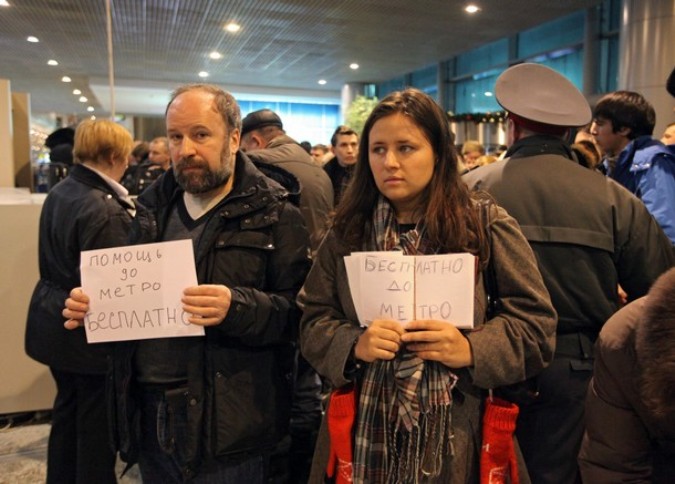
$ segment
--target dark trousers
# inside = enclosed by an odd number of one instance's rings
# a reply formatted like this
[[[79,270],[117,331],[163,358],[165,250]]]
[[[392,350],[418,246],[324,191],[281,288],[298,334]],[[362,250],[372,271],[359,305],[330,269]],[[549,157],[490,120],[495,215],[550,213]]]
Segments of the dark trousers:
[[[87,375],[60,371],[50,368],[56,382],[57,393],[52,413],[52,425],[48,445],[47,468],[47,484],[85,484],[94,483],[99,484],[116,483],[115,472],[115,453],[111,450],[105,399],[105,375]]]
[[[550,366],[542,372],[539,378],[539,397],[533,404],[521,406],[516,429],[516,435],[532,482],[538,484],[576,484],[581,483],[578,468],[577,459],[584,431],[584,405],[588,386],[592,373],[592,362],[556,355]]]
[[[144,484],[175,484],[185,482],[196,484],[263,484],[267,470],[267,459],[261,455],[248,455],[236,461],[204,463],[199,469],[186,469],[181,449],[186,437],[187,417],[185,405],[179,403],[181,398],[167,398],[168,393],[181,393],[176,391],[166,392],[154,389],[144,389],[141,393],[142,397],[141,408],[141,440],[139,456],[139,467]]]

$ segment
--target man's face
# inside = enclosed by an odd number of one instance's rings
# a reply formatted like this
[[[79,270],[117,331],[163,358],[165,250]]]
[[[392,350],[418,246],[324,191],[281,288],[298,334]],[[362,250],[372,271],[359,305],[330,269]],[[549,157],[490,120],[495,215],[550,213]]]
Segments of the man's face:
[[[591,125],[590,132],[593,136],[599,148],[605,155],[612,156],[617,156],[630,141],[628,135],[630,130],[627,128],[621,128],[615,132],[611,121],[601,117],[595,117]]]
[[[336,146],[331,148],[338,161],[339,164],[344,167],[353,165],[357,162],[358,148],[358,138],[355,134],[337,135]]]
[[[164,167],[168,167],[170,160],[170,156],[168,151],[164,143],[159,141],[155,141],[150,144],[150,150],[148,156],[149,162],[160,165]]]
[[[235,129],[228,129],[221,115],[216,109],[213,94],[196,89],[181,94],[174,100],[167,111],[166,120],[171,156],[179,185],[187,192],[193,194],[202,194],[221,189],[228,191],[231,187],[235,156],[239,146],[239,131]]]
[[[321,164],[323,161],[325,154],[326,153],[319,149],[312,149],[310,153],[311,153],[311,155],[315,161],[317,163]]]
[[[476,161],[483,155],[478,151],[466,151],[462,155],[466,168],[470,169],[476,166]]]
[[[668,127],[667,127],[661,139],[661,142],[667,145],[675,145],[675,124],[672,125]]]

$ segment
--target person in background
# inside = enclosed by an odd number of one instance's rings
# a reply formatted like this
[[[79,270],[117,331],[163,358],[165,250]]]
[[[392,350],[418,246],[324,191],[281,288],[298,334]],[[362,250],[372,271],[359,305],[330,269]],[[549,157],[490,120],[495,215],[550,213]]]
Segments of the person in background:
[[[169,150],[169,145],[167,137],[156,137],[149,144],[149,150],[147,160],[138,165],[135,171],[135,181],[131,193],[135,195],[139,195],[158,178],[169,169],[171,162]]]
[[[475,140],[466,140],[462,145],[461,153],[464,165],[467,170],[470,170],[477,166],[478,166],[477,161],[480,157],[485,155],[485,149],[483,145],[479,142]]]
[[[313,145],[310,153],[316,164],[320,166],[324,165],[326,161],[326,156],[329,152],[328,147],[322,144]]]
[[[63,327],[62,307],[70,289],[80,285],[80,251],[122,246],[127,243],[134,209],[126,190],[119,182],[126,168],[132,145],[132,136],[122,127],[108,120],[87,120],[78,125],[74,141],[75,164],[67,178],[52,189],[45,200],[40,219],[39,248],[40,279],[36,286],[29,306],[25,339],[26,352],[31,358],[48,365],[56,383],[57,393],[52,412],[52,421],[47,454],[47,483],[115,483],[115,455],[110,446],[110,432],[106,413],[105,392],[108,348],[104,345],[88,345],[83,331],[70,332]]]
[[[596,170],[599,165],[601,165],[601,155],[596,146],[595,143],[587,139],[582,139],[571,145],[572,150],[573,150],[580,165],[592,170]]]
[[[669,124],[666,128],[660,140],[664,145],[675,145],[675,122]]]
[[[323,165],[323,169],[325,170],[332,182],[334,195],[334,205],[337,206],[341,199],[343,193],[351,178],[357,160],[359,139],[357,133],[347,126],[339,126],[335,131],[331,139],[331,151],[334,157]]]
[[[388,95],[373,109],[364,127],[353,179],[336,211],[333,227],[324,241],[297,301],[303,310],[301,325],[301,350],[309,362],[336,389],[343,391],[353,384],[357,387],[356,431],[353,441],[350,429],[344,429],[344,441],[329,438],[327,429],[336,423],[325,417],[313,462],[311,483],[323,483],[328,463],[338,459],[339,482],[477,482],[479,474],[480,422],[485,390],[523,380],[540,372],[552,359],[555,316],[532,252],[514,220],[499,208],[491,204],[489,228],[492,240],[490,248],[475,200],[461,180],[446,115],[431,97],[418,90],[409,89]],[[486,322],[486,295],[479,270],[476,279],[474,330],[461,331],[452,324],[434,320],[413,320],[406,328],[392,319],[375,319],[366,329],[360,326],[349,287],[343,257],[354,251],[381,251],[401,250],[406,254],[437,254],[469,252],[477,256],[481,268],[492,256],[504,311]],[[353,446],[353,464],[347,455]],[[523,467],[521,482],[528,482]],[[326,415],[333,415],[330,403]]]
[[[110,403],[115,424],[113,440],[123,460],[132,465],[138,461],[144,483],[205,482],[264,483],[268,475],[270,453],[288,433],[292,388],[292,377],[299,312],[294,299],[309,270],[309,238],[300,211],[289,202],[286,189],[262,174],[239,148],[241,121],[239,106],[232,95],[211,84],[188,84],[173,91],[165,114],[173,166],[140,196],[131,242],[142,243],[189,239],[193,240],[199,285],[184,289],[183,308],[190,323],[205,326],[205,338],[183,337],[121,342],[113,344]],[[74,288],[63,312],[68,329],[80,326],[88,308],[88,296]]]
[[[670,242],[641,201],[610,179],[578,164],[567,141],[569,130],[590,122],[591,110],[583,94],[564,76],[544,65],[525,63],[508,68],[497,78],[495,89],[496,100],[507,112],[507,140],[509,147],[505,159],[472,171],[463,177],[469,187],[486,191],[517,220],[536,255],[539,267],[558,315],[555,355],[553,362],[537,378],[538,396],[531,401],[521,401],[516,434],[533,483],[571,484],[580,482],[576,458],[584,432],[584,402],[593,367],[593,345],[602,326],[619,307],[619,283],[631,300],[643,296],[657,277],[675,263],[675,257]]]
[[[584,482],[604,484],[623,482],[665,484],[674,482],[675,473],[675,269],[671,269],[656,281],[647,296],[634,301],[612,316],[604,326],[596,343],[594,370],[586,402],[586,430],[579,457],[581,473]]]
[[[649,211],[659,223],[670,239],[675,245],[675,155],[659,141],[652,138],[653,129],[656,121],[654,107],[639,93],[628,91],[616,91],[605,96],[599,100],[593,111],[593,121],[591,132],[605,157],[604,165],[607,170],[607,175],[625,187],[643,201]]]
[[[310,142],[308,141],[303,141],[298,144],[309,154],[311,153],[312,146]]]
[[[241,147],[252,161],[281,168],[293,175],[300,182],[300,196],[299,205],[309,231],[312,251],[316,250],[326,230],[329,215],[333,208],[333,191],[330,179],[324,171],[314,163],[310,155],[301,148],[298,143],[285,133],[281,119],[276,113],[268,109],[262,109],[248,114],[242,121],[242,132]]]

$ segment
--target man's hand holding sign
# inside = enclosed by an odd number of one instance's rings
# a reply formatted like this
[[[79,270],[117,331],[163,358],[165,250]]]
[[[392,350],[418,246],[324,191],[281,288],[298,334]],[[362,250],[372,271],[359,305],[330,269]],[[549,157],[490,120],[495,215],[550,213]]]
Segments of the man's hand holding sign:
[[[223,320],[229,309],[231,296],[229,288],[221,285],[197,285],[192,244],[189,240],[175,241],[83,252],[81,258],[81,270],[83,287],[73,289],[62,314],[68,319],[64,326],[69,329],[85,324],[88,343],[185,336],[202,336],[204,332],[203,326],[219,324]]]

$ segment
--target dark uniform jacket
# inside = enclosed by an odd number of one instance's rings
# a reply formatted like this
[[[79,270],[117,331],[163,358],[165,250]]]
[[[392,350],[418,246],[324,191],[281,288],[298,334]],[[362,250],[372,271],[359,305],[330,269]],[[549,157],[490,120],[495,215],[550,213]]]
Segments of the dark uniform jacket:
[[[186,478],[192,477],[204,459],[219,458],[235,460],[247,452],[258,454],[272,448],[287,431],[291,401],[293,356],[299,316],[295,298],[309,269],[308,236],[299,210],[287,201],[287,192],[278,184],[258,171],[245,155],[237,153],[233,191],[215,208],[217,212],[207,221],[195,251],[197,274],[199,284],[224,284],[232,290],[232,300],[228,314],[220,325],[207,327],[203,345],[195,345],[186,355],[188,376],[187,391],[181,395],[187,414],[188,427],[184,441],[176,442],[177,454],[183,458],[182,472]],[[133,395],[133,356],[135,342],[115,345],[113,377],[115,389],[116,446],[129,465],[137,459],[138,431],[137,399]],[[140,197],[133,237],[137,243],[161,241],[172,208],[183,193],[171,169]]]
[[[572,161],[571,150],[560,139],[548,136],[532,136],[516,142],[507,153],[508,158],[467,173],[463,178],[469,186],[485,190],[518,221],[524,234],[536,254],[539,267],[558,315],[558,352],[567,353],[567,340],[559,335],[579,333],[587,335],[593,343],[604,322],[618,309],[617,284],[621,285],[631,300],[643,296],[657,277],[675,263],[670,242],[642,202],[617,183]],[[578,340],[572,339],[572,345],[579,349]]]
[[[106,345],[87,345],[84,329],[69,331],[63,327],[65,320],[62,313],[64,302],[72,288],[81,286],[80,277],[80,251],[113,247],[127,244],[132,217],[129,211],[133,207],[126,201],[121,199],[105,180],[93,171],[81,165],[74,165],[69,176],[54,187],[45,200],[40,219],[39,248],[40,279],[34,291],[29,308],[26,335],[26,352],[32,358],[60,371],[88,374],[105,374],[107,366],[106,359]]]

